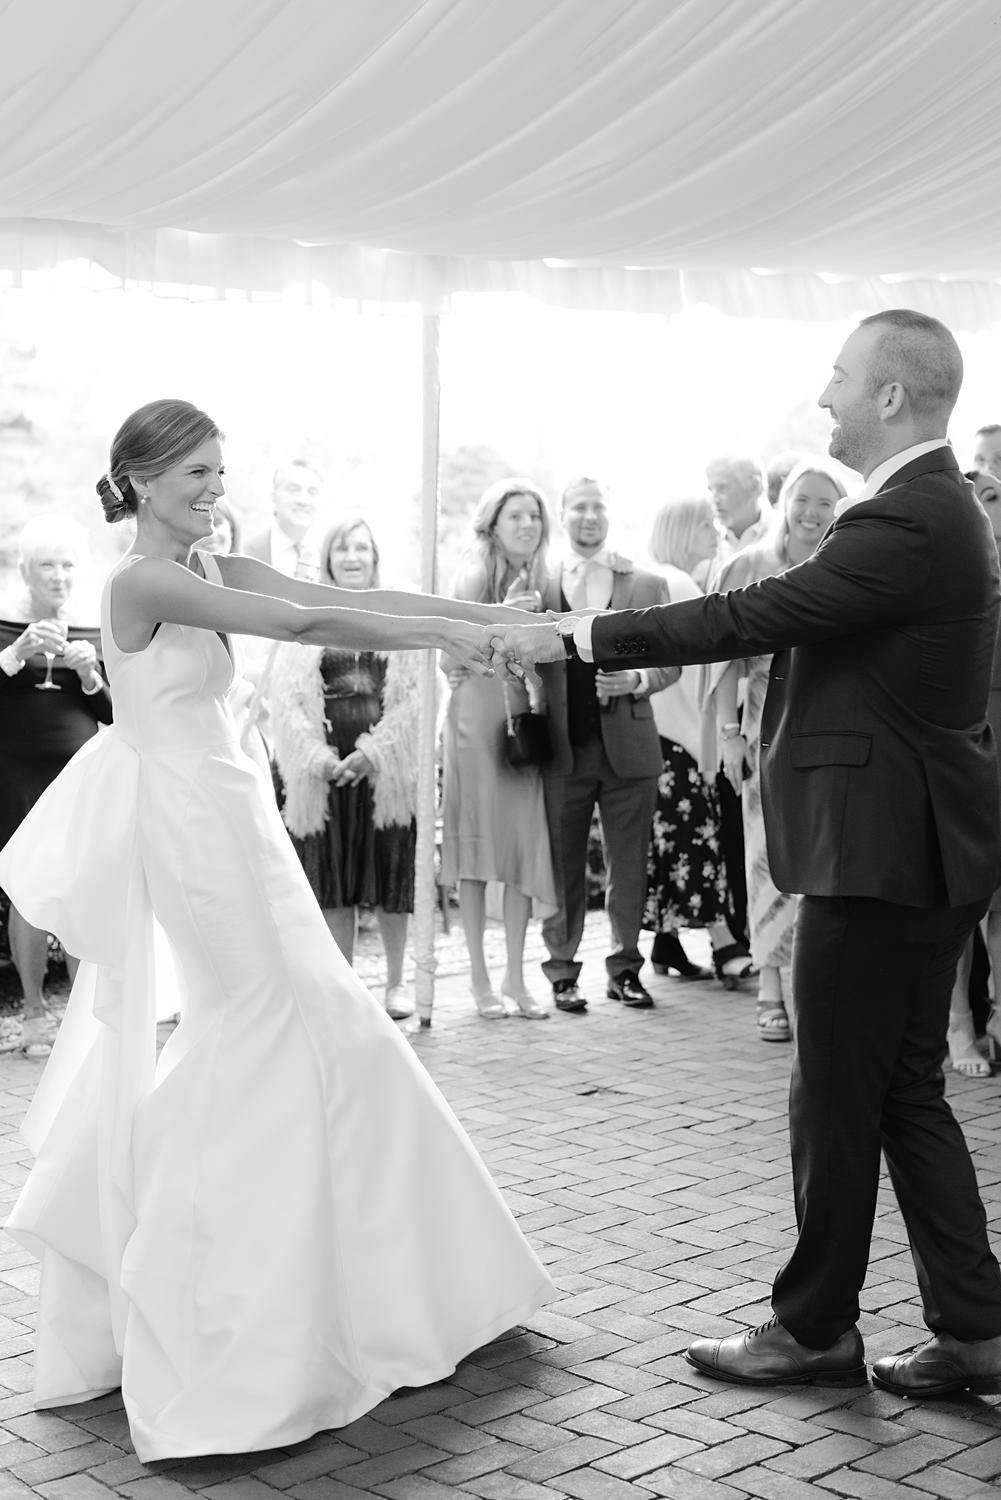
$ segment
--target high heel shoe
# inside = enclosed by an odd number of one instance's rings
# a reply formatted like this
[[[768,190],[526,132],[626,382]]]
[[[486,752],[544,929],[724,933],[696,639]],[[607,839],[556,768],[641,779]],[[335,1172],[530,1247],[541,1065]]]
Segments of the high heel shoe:
[[[485,992],[479,992],[472,987],[472,994],[478,1013],[482,1018],[490,1020],[506,1018],[508,1013],[505,1007],[493,990],[488,988]]]
[[[712,958],[717,977],[727,990],[736,990],[740,988],[742,981],[753,972],[753,962],[747,948],[741,943],[734,942],[713,950]]]
[[[712,977],[710,970],[691,961],[688,957],[677,933],[658,933],[655,938],[651,954],[651,961],[654,972],[661,975],[669,975],[673,970],[682,981],[704,980]]]
[[[524,989],[517,991],[505,984],[501,984],[501,995],[511,1000],[517,1005],[519,1013],[526,1019],[548,1019],[550,1012],[539,1003],[531,993]]]
[[[406,988],[403,984],[387,986],[385,994],[385,1009],[388,1016],[394,1020],[406,1019],[414,1014],[414,1004]]]
[[[977,1049],[973,1019],[968,1008],[957,1012],[950,1012],[947,1039],[950,1066],[955,1074],[971,1078],[985,1078],[991,1075],[991,1064]]]

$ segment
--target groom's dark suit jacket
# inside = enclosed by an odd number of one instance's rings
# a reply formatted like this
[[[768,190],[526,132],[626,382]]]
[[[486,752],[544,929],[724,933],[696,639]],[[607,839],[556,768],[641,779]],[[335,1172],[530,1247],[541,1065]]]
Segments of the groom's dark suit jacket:
[[[701,662],[775,653],[762,729],[762,781],[769,865],[776,884],[782,891],[821,896],[866,896],[913,907],[958,906],[985,898],[1001,884],[1001,843],[995,749],[986,714],[999,604],[998,556],[988,520],[947,445],[908,463],[874,497],[847,509],[833,524],[814,556],[799,566],[740,590],[672,605],[595,617],[591,633],[596,662],[610,668]]]

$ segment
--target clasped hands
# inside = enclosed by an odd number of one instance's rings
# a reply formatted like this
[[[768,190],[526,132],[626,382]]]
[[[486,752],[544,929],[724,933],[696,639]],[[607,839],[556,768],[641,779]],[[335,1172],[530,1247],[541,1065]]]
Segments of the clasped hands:
[[[495,675],[508,680],[537,683],[539,679],[534,669],[537,664],[566,660],[566,653],[562,638],[557,632],[556,619],[541,619],[525,624],[495,624],[482,627],[480,652]]]
[[[589,608],[568,614],[532,617],[526,624],[502,621],[475,625],[464,622],[449,622],[447,638],[443,645],[450,659],[447,669],[450,685],[455,687],[469,674],[535,683],[539,680],[534,670],[535,665],[566,660],[566,650],[556,625],[561,624],[564,631],[585,616],[603,612]]]

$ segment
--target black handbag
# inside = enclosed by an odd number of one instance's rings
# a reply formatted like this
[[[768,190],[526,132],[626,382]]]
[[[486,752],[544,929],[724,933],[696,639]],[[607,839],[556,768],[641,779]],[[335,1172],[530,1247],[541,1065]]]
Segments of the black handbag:
[[[554,755],[547,715],[529,710],[512,715],[507,688],[505,683],[505,722],[502,728],[502,755],[507,764],[514,768],[545,765]]]

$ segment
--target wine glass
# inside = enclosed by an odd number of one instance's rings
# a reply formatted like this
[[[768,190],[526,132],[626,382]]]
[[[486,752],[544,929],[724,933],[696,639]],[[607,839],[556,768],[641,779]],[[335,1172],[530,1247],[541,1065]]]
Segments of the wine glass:
[[[46,663],[46,672],[45,677],[42,681],[35,684],[36,689],[41,690],[62,691],[61,686],[52,680],[52,671],[56,653],[51,651],[44,651]]]

